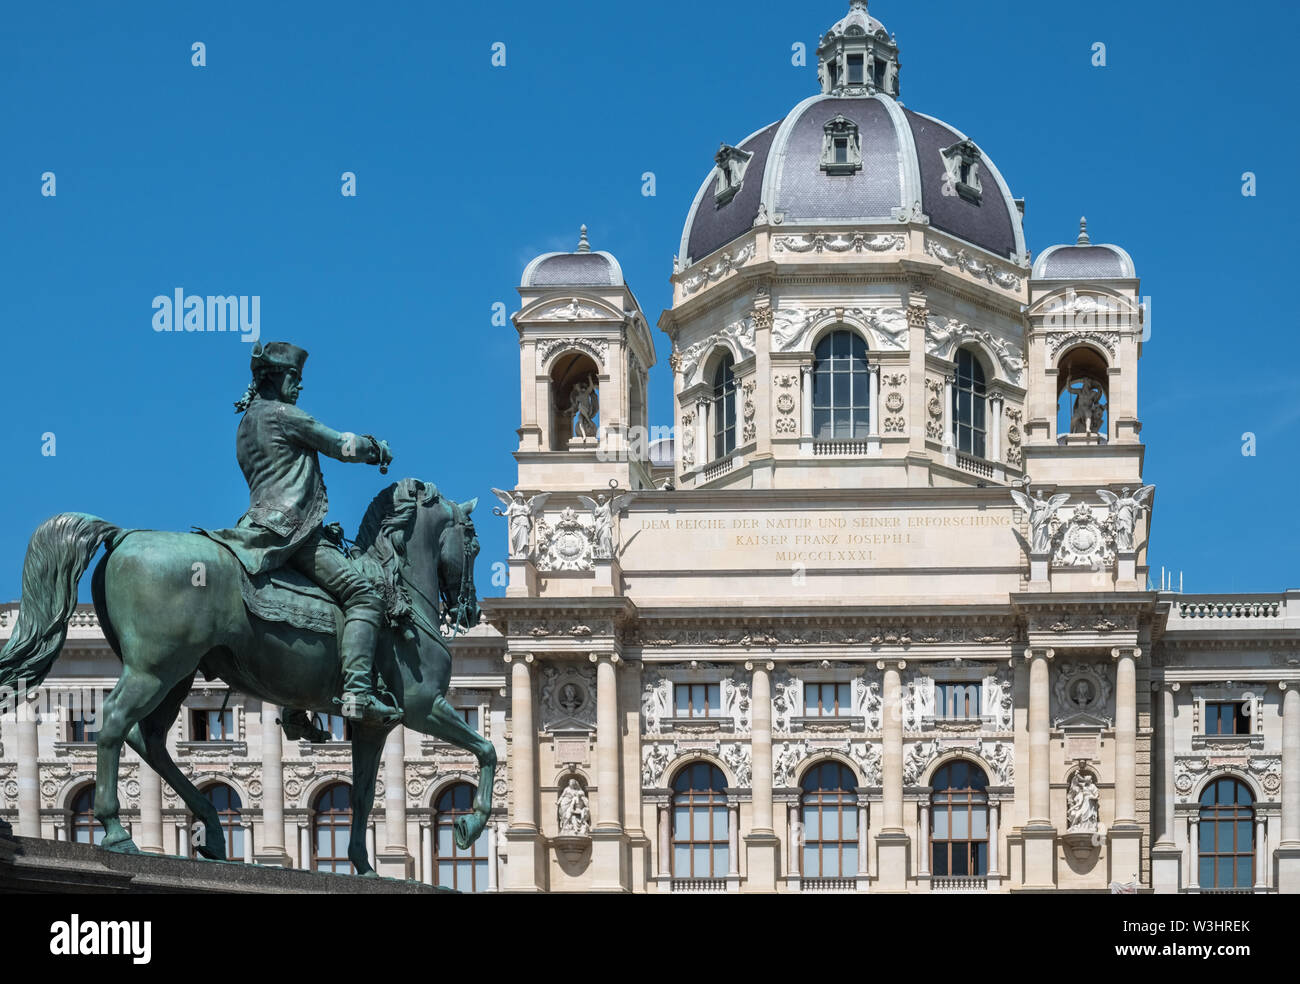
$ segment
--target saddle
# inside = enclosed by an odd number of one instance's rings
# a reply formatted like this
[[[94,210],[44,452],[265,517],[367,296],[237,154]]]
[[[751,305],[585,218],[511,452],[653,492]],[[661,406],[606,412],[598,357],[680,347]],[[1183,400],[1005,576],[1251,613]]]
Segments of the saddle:
[[[280,568],[262,574],[250,576],[240,566],[242,598],[250,613],[266,621],[284,622],[300,629],[338,636],[342,629],[343,617],[341,608],[330,595],[293,568]]]

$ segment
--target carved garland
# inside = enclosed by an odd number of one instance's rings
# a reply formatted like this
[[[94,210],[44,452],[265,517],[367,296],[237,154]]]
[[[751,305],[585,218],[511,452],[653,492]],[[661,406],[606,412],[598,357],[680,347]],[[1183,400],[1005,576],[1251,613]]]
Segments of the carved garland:
[[[851,233],[814,233],[809,235],[779,236],[773,240],[773,252],[820,253],[827,251],[838,253],[855,252],[882,252],[899,251],[906,248],[907,238],[903,235],[896,234],[884,235],[874,235],[855,232]]]
[[[602,370],[608,355],[608,341],[604,339],[594,339],[567,337],[568,338],[549,339],[538,343],[538,357],[540,367],[544,370],[553,356],[564,350],[578,350],[590,355]]]
[[[932,240],[926,243],[926,253],[938,259],[946,266],[953,267],[974,277],[1008,290],[1020,290],[1023,281],[1020,277],[1009,272],[998,270],[990,263],[981,263],[970,256],[964,248],[953,251]]]
[[[790,435],[798,433],[798,425],[794,412],[799,403],[792,391],[798,388],[799,379],[797,375],[789,373],[775,375],[773,382],[774,386],[779,391],[774,401],[774,407],[777,413],[774,422],[774,432],[778,435]]]
[[[683,293],[689,295],[701,289],[708,284],[718,280],[734,270],[742,266],[756,255],[756,243],[751,241],[733,252],[723,253],[714,264],[705,267],[681,281]]]

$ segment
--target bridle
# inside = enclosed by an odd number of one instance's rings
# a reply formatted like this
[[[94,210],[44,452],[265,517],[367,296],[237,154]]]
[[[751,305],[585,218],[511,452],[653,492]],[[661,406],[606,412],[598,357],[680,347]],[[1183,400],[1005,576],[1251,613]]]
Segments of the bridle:
[[[397,575],[403,587],[411,591],[422,599],[430,611],[436,612],[440,626],[450,630],[452,636],[469,629],[471,610],[477,597],[473,583],[473,561],[477,546],[477,540],[472,521],[457,519],[452,500],[444,499],[454,526],[463,529],[462,545],[462,566],[460,582],[455,596],[445,587],[440,586],[438,602],[430,598],[409,578],[402,577],[400,568]],[[418,608],[412,605],[408,614],[420,627],[435,638],[444,637],[448,632],[431,625]],[[439,551],[436,563],[441,560],[441,542]]]

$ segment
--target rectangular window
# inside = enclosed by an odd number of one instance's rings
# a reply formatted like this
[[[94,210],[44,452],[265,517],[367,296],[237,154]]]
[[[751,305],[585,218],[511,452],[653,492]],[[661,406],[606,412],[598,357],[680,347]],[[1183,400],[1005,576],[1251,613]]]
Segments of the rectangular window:
[[[838,164],[846,164],[848,161],[848,142],[847,138],[836,138],[834,141],[834,161]]]
[[[1205,702],[1205,735],[1250,735],[1250,721],[1247,711],[1247,702],[1241,701],[1230,702]]]
[[[850,685],[846,683],[809,683],[804,686],[805,702],[805,716],[814,717],[834,717],[851,715]]]
[[[720,684],[674,684],[676,716],[683,718],[716,717],[721,715]]]
[[[455,709],[458,716],[464,720],[469,727],[477,733],[481,733],[479,726],[479,707],[463,707]]]
[[[98,721],[94,719],[87,719],[83,717],[68,720],[67,741],[75,743],[91,743],[96,741],[98,730]]]
[[[850,54],[847,59],[848,69],[848,83],[852,85],[855,84],[861,84],[864,80],[864,56],[861,54]]]
[[[980,683],[935,683],[935,718],[941,720],[972,720],[980,718]]]
[[[885,78],[885,62],[877,58],[873,63],[872,69],[874,84],[879,88],[883,89]]]
[[[331,735],[332,740],[339,741],[351,741],[351,722],[341,715],[331,715],[317,715],[320,721],[320,727]]]
[[[192,741],[235,741],[233,709],[228,708],[223,710],[192,710]]]

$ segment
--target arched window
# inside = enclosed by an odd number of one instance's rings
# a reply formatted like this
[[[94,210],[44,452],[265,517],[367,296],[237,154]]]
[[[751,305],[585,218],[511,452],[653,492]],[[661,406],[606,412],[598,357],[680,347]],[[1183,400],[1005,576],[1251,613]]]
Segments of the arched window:
[[[815,347],[813,375],[813,433],[816,440],[849,439],[866,439],[869,434],[869,399],[870,387],[866,344],[860,336],[850,330],[837,330],[822,338]]]
[[[858,816],[856,778],[850,769],[838,762],[831,761],[815,766],[808,771],[801,783],[801,819],[803,827],[803,847],[802,877],[807,878],[850,878],[858,874]]]
[[[72,841],[76,842],[98,844],[102,843],[105,835],[104,827],[96,820],[93,812],[94,786],[90,785],[83,788],[74,798],[71,805]]]
[[[472,813],[476,788],[468,783],[461,781],[441,791],[435,803],[436,823],[434,855],[437,884],[463,892],[483,892],[488,885],[488,869],[487,838],[481,835],[469,849],[463,850],[456,846],[454,838],[454,823],[458,817]]]
[[[714,439],[714,458],[721,458],[735,450],[736,444],[736,389],[734,375],[734,360],[729,353],[723,356],[714,374],[712,411]]]
[[[350,786],[344,783],[338,783],[328,787],[319,793],[313,804],[313,870],[346,874],[354,872],[347,851],[351,828],[352,812],[351,807]]]
[[[673,782],[673,876],[679,878],[724,878],[728,872],[729,820],[724,775],[721,770],[709,763],[699,762],[687,766],[679,772]]]
[[[938,769],[931,783],[931,874],[935,876],[986,876],[988,871],[988,839],[987,778],[981,769],[965,761],[955,761]]]
[[[242,800],[236,791],[224,783],[216,783],[202,790],[203,794],[214,806],[218,812],[225,840],[227,858],[231,860],[242,860],[245,855],[245,830],[241,823]],[[191,815],[191,825],[198,819]]]
[[[1207,786],[1199,799],[1199,884],[1201,888],[1248,888],[1253,886],[1255,853],[1254,830],[1255,813],[1253,796],[1248,786],[1239,780],[1225,777],[1214,781]]]
[[[952,392],[953,404],[952,411],[957,451],[984,458],[986,452],[986,414],[987,408],[985,375],[982,365],[972,351],[962,348],[956,354],[956,374]]]

